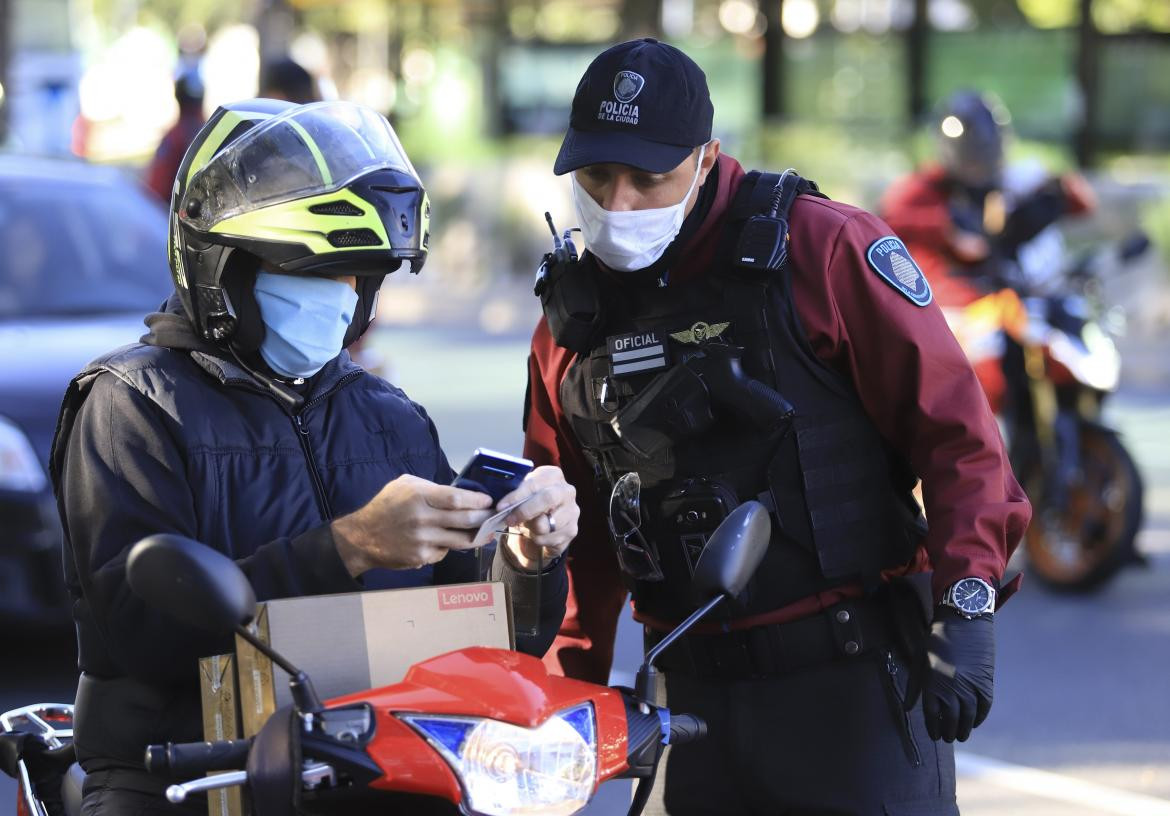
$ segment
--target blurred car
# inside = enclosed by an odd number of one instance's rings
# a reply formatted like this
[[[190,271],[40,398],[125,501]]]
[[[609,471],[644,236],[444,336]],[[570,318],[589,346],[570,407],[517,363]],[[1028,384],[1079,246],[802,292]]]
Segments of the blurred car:
[[[67,624],[70,619],[61,571],[61,530],[48,476],[49,451],[62,398],[69,381],[88,361],[117,346],[133,342],[144,333],[143,316],[159,307],[171,289],[166,252],[167,214],[134,179],[116,168],[89,165],[77,160],[0,155],[0,620],[41,625]]]

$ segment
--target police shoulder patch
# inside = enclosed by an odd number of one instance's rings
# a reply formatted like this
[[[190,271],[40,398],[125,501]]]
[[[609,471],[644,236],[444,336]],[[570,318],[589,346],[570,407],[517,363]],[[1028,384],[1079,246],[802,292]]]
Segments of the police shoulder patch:
[[[905,245],[898,237],[891,235],[875,240],[867,250],[867,261],[872,269],[883,279],[913,303],[921,307],[927,306],[932,300],[932,293],[929,283],[921,270],[914,261]]]

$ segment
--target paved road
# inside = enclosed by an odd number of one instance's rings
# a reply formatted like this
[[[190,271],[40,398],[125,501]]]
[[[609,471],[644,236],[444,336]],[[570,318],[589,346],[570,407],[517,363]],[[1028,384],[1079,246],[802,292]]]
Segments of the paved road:
[[[1033,582],[998,617],[999,656],[997,697],[992,717],[961,750],[960,799],[965,816],[1088,816],[1092,814],[1170,816],[1170,580],[1170,393],[1125,393],[1116,400],[1112,414],[1138,458],[1147,480],[1147,522],[1140,545],[1152,557],[1149,569],[1126,571],[1099,594],[1086,597],[1053,596]],[[519,397],[523,392],[526,348],[523,338],[487,339],[391,329],[382,335],[378,345],[387,352],[395,379],[434,416],[450,459],[458,466],[479,444],[508,451],[520,448]],[[33,647],[4,642],[3,676],[0,680],[0,705],[7,706],[36,699],[65,699],[71,687],[67,645]],[[623,629],[616,672],[632,671],[639,657],[636,630],[628,623]],[[619,812],[622,790],[606,790],[603,806],[589,809],[594,814]],[[12,786],[0,780],[0,816],[12,816]]]

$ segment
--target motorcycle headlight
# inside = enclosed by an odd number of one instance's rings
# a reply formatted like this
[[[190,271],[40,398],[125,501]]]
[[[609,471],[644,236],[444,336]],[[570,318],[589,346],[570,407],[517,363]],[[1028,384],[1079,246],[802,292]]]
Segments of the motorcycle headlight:
[[[553,816],[569,816],[586,805],[596,786],[597,769],[596,728],[592,704],[587,703],[558,713],[537,728],[529,729],[490,719],[426,715],[398,715],[418,732],[448,761],[460,780],[471,812],[480,816],[516,816],[520,814],[549,814]]]
[[[39,492],[47,486],[47,480],[44,471],[28,438],[18,426],[7,418],[0,416],[0,489],[24,492]]]

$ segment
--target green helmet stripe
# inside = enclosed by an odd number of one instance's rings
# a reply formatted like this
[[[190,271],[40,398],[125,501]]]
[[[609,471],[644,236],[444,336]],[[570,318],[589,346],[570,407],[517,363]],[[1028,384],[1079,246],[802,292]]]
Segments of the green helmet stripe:
[[[302,137],[310,151],[317,165],[318,170],[321,175],[324,185],[329,186],[333,184],[332,176],[324,157],[315,141],[303,127],[303,126],[293,119],[289,119],[288,124],[292,126]]]
[[[271,114],[225,110],[223,115],[203,142],[188,168],[187,176],[184,182],[185,186],[189,185],[194,174],[205,166],[222,146],[224,141],[241,122],[258,120],[270,118]]]

